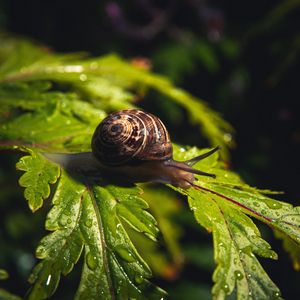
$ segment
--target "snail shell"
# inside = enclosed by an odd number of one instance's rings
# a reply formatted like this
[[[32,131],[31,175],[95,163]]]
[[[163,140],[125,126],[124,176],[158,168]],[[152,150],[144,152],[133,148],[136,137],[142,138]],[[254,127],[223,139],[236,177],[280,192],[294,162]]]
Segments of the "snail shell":
[[[122,179],[137,182],[153,181],[172,184],[172,185],[186,189],[190,187],[196,187],[194,174],[215,177],[215,174],[206,173],[191,167],[200,160],[205,158],[217,151],[219,146],[201,155],[184,162],[180,162],[173,159],[172,146],[169,135],[162,121],[157,117],[149,113],[136,109],[122,110],[111,114],[104,119],[96,129],[92,138],[92,146],[93,155],[98,161],[103,169],[114,176],[119,175]]]
[[[109,166],[116,166],[125,164],[134,164],[144,161],[167,160],[172,158],[172,144],[168,133],[164,125],[158,117],[140,110],[134,109],[130,110],[124,110],[117,112],[111,114],[102,121],[96,129],[92,141],[92,150],[97,159],[103,164]]]

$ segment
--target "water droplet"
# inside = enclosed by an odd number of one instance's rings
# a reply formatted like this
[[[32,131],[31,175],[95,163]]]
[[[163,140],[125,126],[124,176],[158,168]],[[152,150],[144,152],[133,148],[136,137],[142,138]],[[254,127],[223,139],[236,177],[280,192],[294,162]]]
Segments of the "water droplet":
[[[275,292],[273,293],[274,297],[279,298],[281,296],[280,292],[276,291],[278,292]]]
[[[68,224],[71,224],[72,222],[71,218],[68,218],[67,221]]]
[[[250,296],[252,296],[252,292],[250,290],[248,294]]]
[[[92,219],[89,219],[85,221],[85,225],[90,228],[91,227],[93,222]]]
[[[258,202],[254,202],[253,205],[257,207],[260,207],[260,204]]]
[[[115,248],[116,253],[124,260],[128,262],[133,262],[135,260],[131,252],[129,252],[127,248],[124,246],[120,245]]]
[[[222,246],[223,246],[223,242],[221,242],[217,245]]]
[[[96,62],[92,62],[90,65],[90,69],[93,70],[97,69],[98,67],[98,63]]]
[[[237,258],[234,258],[233,262],[235,263],[233,264],[237,264],[238,260]]]
[[[274,200],[270,200],[270,201],[265,199],[264,202],[270,209],[276,209],[274,210],[282,208],[282,204],[278,203],[280,202],[275,202]]]
[[[79,77],[80,81],[84,81],[83,82],[87,80],[87,75],[83,74],[82,73]]]
[[[140,275],[136,275],[135,277],[135,281],[137,284],[141,284],[144,280],[143,276]]]
[[[272,204],[272,209],[278,209],[282,208],[282,204],[278,203],[280,202],[276,202]]]
[[[263,209],[261,212],[264,216],[267,212],[267,211]]]
[[[236,279],[238,280],[242,280],[244,277],[244,275],[239,271],[235,271],[234,274]]]
[[[252,271],[256,271],[256,267],[254,266],[251,267]]]
[[[63,214],[59,220],[59,222],[58,222],[61,227],[65,228],[67,224],[67,219]]]
[[[222,287],[223,290],[227,293],[230,291],[229,286],[228,284],[224,284]]]
[[[239,250],[242,250],[240,251],[250,256],[253,256],[252,249],[251,245],[249,245],[245,247]]]
[[[49,285],[51,281],[51,276],[52,278],[51,274],[49,275],[48,275],[46,283],[46,286],[50,286]]]
[[[187,150],[185,148],[181,147],[180,150],[180,152],[185,152]]]
[[[86,257],[86,262],[88,266],[91,270],[94,270],[96,268],[97,264],[97,260],[96,256],[93,256],[91,252],[89,252]]]
[[[228,143],[232,141],[232,135],[229,133],[225,133],[223,137],[225,142],[227,142]]]
[[[247,274],[247,277],[250,278],[253,276],[251,274]]]
[[[87,277],[89,281],[93,282],[95,277],[93,274],[88,274],[88,276]]]

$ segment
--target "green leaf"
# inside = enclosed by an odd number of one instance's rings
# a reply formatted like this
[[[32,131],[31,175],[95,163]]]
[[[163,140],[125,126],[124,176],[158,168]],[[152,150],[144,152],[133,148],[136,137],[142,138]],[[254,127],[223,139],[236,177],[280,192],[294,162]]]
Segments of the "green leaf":
[[[9,292],[8,291],[1,288],[0,289],[0,300],[19,300],[22,298]],[[9,275],[7,271],[3,269],[0,269],[0,280],[4,280],[8,279]]]
[[[182,192],[188,196],[189,205],[194,212],[196,220],[209,231],[213,233],[215,256],[215,260],[218,265],[213,277],[215,284],[213,288],[213,299],[223,299],[235,289],[238,299],[280,299],[280,291],[264,271],[257,259],[256,255],[277,260],[277,256],[268,243],[262,239],[258,229],[246,214],[261,220],[272,228],[275,228],[298,245],[300,244],[299,220],[300,216],[299,208],[270,198],[263,194],[258,190],[247,185],[236,175],[230,171],[225,169],[223,164],[217,160],[219,155],[215,154],[199,163],[195,166],[203,171],[213,173],[217,175],[216,179],[200,177],[196,187]],[[178,159],[183,160],[188,159],[203,152],[193,148],[188,151],[175,147],[175,152]]]
[[[123,225],[124,217],[131,215],[130,208],[122,209],[123,205],[130,199],[136,214],[142,218],[132,220],[132,227],[154,238],[157,234],[154,218],[143,210],[148,207],[143,200],[139,198],[139,191],[135,188],[119,188],[112,186],[98,186],[91,178],[73,179],[63,171],[53,198],[53,207],[47,216],[46,228],[54,232],[42,239],[36,254],[42,261],[35,267],[30,278],[33,287],[30,293],[30,299],[44,299],[50,297],[55,291],[59,283],[61,274],[66,275],[71,271],[84,251],[84,262],[80,284],[76,295],[76,299],[125,299],[129,298],[146,299],[157,299],[158,295],[163,298],[164,292],[150,283],[147,279],[151,277],[151,271],[136,250],[129,238]]]
[[[8,272],[6,270],[2,269],[0,269],[0,280],[6,280],[9,276]]]
[[[289,253],[291,260],[292,260],[294,269],[298,271],[300,270],[300,245],[298,244],[287,235],[277,230],[274,230],[274,233],[276,237],[282,240],[284,249]]]
[[[128,189],[124,188],[112,186],[107,186],[108,190],[114,197],[118,201],[117,212],[121,219],[128,224],[134,229],[139,232],[141,232],[148,236],[152,240],[156,241],[156,237],[158,233],[157,225],[156,221],[150,213],[145,210],[145,209],[149,208],[147,202],[140,197],[139,194],[142,194],[142,190],[136,190],[136,192],[128,195]]]
[[[6,85],[0,89],[0,102],[7,106],[10,110],[22,108],[26,111],[20,115],[15,115],[10,119],[4,121],[0,128],[0,146],[11,146],[9,147],[24,145],[35,147],[41,150],[54,152],[54,150],[62,152],[69,151],[86,151],[90,149],[90,138],[95,128],[98,124],[106,115],[103,111],[95,108],[90,104],[79,100],[76,95],[44,91],[45,85],[34,86],[22,85]]]
[[[176,214],[180,213],[183,209],[180,204],[175,194],[171,191],[157,187],[154,188],[146,185],[138,185],[144,188],[144,192],[141,196],[148,202],[150,211],[157,221],[161,234],[159,237],[159,241],[164,241],[161,243],[156,243],[139,234],[135,234],[135,232],[129,231],[129,234],[137,249],[141,251],[145,260],[149,265],[154,274],[168,280],[173,280],[178,277],[179,272],[183,265],[184,259],[181,247],[179,240],[181,236],[181,228],[172,217]],[[165,245],[163,248],[161,244]]]
[[[28,200],[28,204],[30,208],[33,212],[40,208],[43,204],[43,201],[49,197],[50,193],[50,188],[49,184],[54,184],[57,180],[60,174],[59,167],[55,164],[47,160],[41,155],[37,152],[33,150],[28,150],[30,153],[30,155],[22,157],[16,165],[17,169],[27,172],[23,174],[19,180],[19,184],[23,187],[25,187],[24,196]]]
[[[52,201],[53,205],[46,220],[46,229],[52,232],[42,239],[36,253],[40,261],[33,270],[30,279],[32,286],[28,299],[43,299],[51,297],[59,285],[61,274],[68,275],[82,257],[82,274],[76,294],[76,299],[159,299],[165,296],[164,292],[150,282],[152,273],[142,256],[146,253],[157,253],[154,246],[150,252],[133,244],[130,232],[148,238],[152,244],[158,237],[157,223],[148,211],[148,205],[142,197],[140,188],[135,186],[121,187],[112,184],[99,174],[83,173],[87,161],[78,161],[78,168],[70,169],[62,159],[54,162],[47,160],[56,157],[66,158],[90,150],[90,139],[95,128],[110,110],[134,106],[133,101],[150,88],[154,89],[168,97],[187,111],[192,121],[199,125],[212,144],[218,144],[227,147],[231,140],[232,128],[205,104],[185,91],[176,87],[166,78],[138,68],[114,55],[95,58],[85,58],[82,54],[58,55],[26,41],[8,38],[8,44],[0,42],[0,147],[25,151],[30,154],[20,159],[17,168],[25,172],[20,179],[20,185],[25,187],[25,197],[33,211],[37,210],[50,195],[50,185],[57,182]],[[186,196],[197,221],[213,235],[215,260],[217,265],[214,275],[213,299],[223,299],[234,291],[238,299],[280,299],[280,292],[262,268],[256,256],[277,259],[276,254],[262,238],[258,229],[251,218],[256,218],[278,231],[293,259],[297,264],[300,241],[300,208],[272,199],[268,190],[259,190],[244,183],[238,175],[227,169],[215,154],[199,162],[195,167],[205,172],[216,174],[217,179],[196,176],[195,186],[188,190],[174,189]],[[172,228],[172,223],[164,220],[168,209],[158,202],[151,208],[160,225],[171,255],[180,259],[180,250],[177,243],[176,228]],[[174,157],[179,160],[186,160],[206,151],[195,148],[185,149],[174,145]],[[207,55],[208,46],[200,56],[205,59],[212,71],[218,68],[213,55]],[[163,197],[152,194],[153,198],[162,201]],[[158,254],[156,258],[165,262],[165,258]]]
[[[7,291],[1,288],[0,289],[0,300],[21,300],[22,298]]]
[[[20,42],[19,50],[14,52],[7,59],[0,69],[0,83],[29,82],[40,80],[52,81],[61,84],[71,85],[76,90],[78,90],[88,97],[88,101],[96,103],[100,107],[112,110],[133,107],[131,102],[135,99],[132,94],[132,89],[137,93],[143,88],[152,88],[171,99],[189,112],[191,121],[198,125],[203,133],[213,145],[221,145],[225,154],[229,154],[226,150],[229,145],[232,144],[232,127],[204,103],[201,99],[197,99],[187,92],[174,86],[167,78],[152,73],[146,70],[141,69],[121,59],[115,55],[110,55],[97,58],[85,59],[81,56],[77,54],[69,55],[59,55],[47,52],[34,45],[27,42]],[[206,60],[211,69],[216,68],[213,58],[206,55]],[[22,65],[23,57],[25,63]]]

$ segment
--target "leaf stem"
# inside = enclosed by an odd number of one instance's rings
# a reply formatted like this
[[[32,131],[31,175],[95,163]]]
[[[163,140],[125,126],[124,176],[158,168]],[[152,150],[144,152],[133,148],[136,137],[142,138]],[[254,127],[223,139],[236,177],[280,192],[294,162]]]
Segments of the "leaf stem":
[[[109,262],[106,251],[108,248],[106,244],[105,235],[102,218],[98,207],[96,201],[93,190],[93,187],[88,183],[86,183],[87,190],[91,198],[93,207],[94,207],[95,212],[98,224],[101,244],[103,256],[103,263],[104,267],[106,270],[106,275],[112,300],[116,300],[115,290],[111,276],[111,272],[109,266]]]
[[[268,222],[272,223],[273,221],[273,219],[267,217],[261,214],[249,207],[236,201],[236,200],[230,198],[224,195],[210,189],[200,186],[193,184],[193,188],[194,187],[199,190],[203,190],[210,193],[222,198],[229,201],[234,204],[250,212],[258,217],[263,219]]]

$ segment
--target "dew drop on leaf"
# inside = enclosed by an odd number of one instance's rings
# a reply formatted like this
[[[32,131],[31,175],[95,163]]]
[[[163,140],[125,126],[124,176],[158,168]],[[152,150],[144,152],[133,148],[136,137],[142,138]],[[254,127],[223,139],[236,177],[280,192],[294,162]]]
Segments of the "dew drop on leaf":
[[[88,267],[92,270],[94,270],[96,268],[97,264],[97,260],[96,256],[93,256],[91,252],[89,252],[86,257],[86,262]]]
[[[66,228],[67,223],[67,219],[68,219],[66,216],[62,215],[58,223],[60,223],[58,224],[64,228],[65,226]]]
[[[273,295],[275,298],[279,298],[281,296],[280,292],[276,291],[278,292],[274,292]]]
[[[137,284],[141,284],[144,280],[143,276],[140,275],[136,275],[135,277],[135,281]]]
[[[93,70],[97,69],[98,67],[98,63],[96,62],[92,62],[90,65],[90,69]]]
[[[223,136],[223,138],[226,143],[230,143],[232,140],[232,135],[229,133],[225,133]]]
[[[254,202],[253,205],[256,207],[260,207],[260,204],[258,202]]]
[[[85,225],[89,228],[91,227],[93,222],[92,223],[92,219],[89,219],[85,221]]]
[[[281,204],[277,202],[276,202],[272,204],[272,209],[278,209],[282,208],[282,204]]]
[[[83,74],[82,73],[79,77],[80,81],[84,81],[83,82],[87,80],[87,75]]]
[[[229,286],[229,285],[225,283],[222,287],[222,289],[226,292],[224,293],[228,293],[230,291]]]
[[[92,274],[88,274],[87,279],[88,277],[88,280],[92,282],[94,279],[94,275]]]
[[[51,277],[52,277],[50,273],[48,276],[45,284],[47,285],[45,286],[49,286],[51,281]]]
[[[68,224],[71,224],[72,222],[71,218],[68,218],[67,221]]]
[[[245,247],[241,249],[240,248],[241,252],[242,252],[252,257],[253,255],[252,251],[252,247],[249,245]]]
[[[234,274],[236,279],[238,280],[242,280],[244,277],[244,275],[239,271],[235,271]]]
[[[281,203],[274,201],[276,200],[266,199],[262,199],[264,200],[260,200],[268,206],[268,208],[276,210],[277,209],[278,209],[282,208],[282,204],[279,204]]]
[[[120,246],[115,247],[115,250],[118,255],[124,260],[128,262],[133,262],[135,260],[132,254],[132,253],[129,252],[125,246],[120,245]]]

